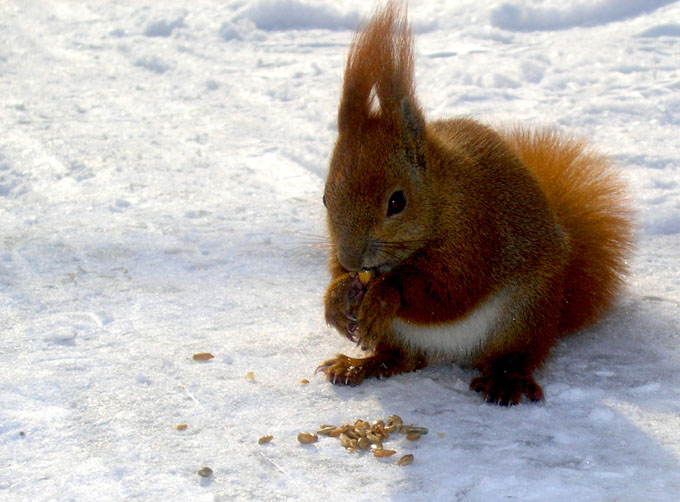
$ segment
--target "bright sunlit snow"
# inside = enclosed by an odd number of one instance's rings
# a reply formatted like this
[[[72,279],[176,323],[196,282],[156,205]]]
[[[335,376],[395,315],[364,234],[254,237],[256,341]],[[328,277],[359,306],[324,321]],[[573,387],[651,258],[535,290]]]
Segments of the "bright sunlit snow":
[[[473,371],[446,364],[353,388],[335,388],[313,370],[328,356],[354,349],[324,323],[322,299],[327,280],[322,189],[333,140],[344,61],[354,28],[375,6],[362,0],[113,1],[9,0],[0,3],[0,437],[0,501],[450,500],[455,501],[676,501],[680,490],[680,1],[412,0],[408,10],[416,35],[416,86],[428,118],[470,115],[492,124],[507,121],[546,125],[587,138],[614,158],[628,184],[638,219],[638,245],[625,293],[611,315],[591,329],[561,341],[537,377],[547,394],[545,403],[503,408],[487,404],[467,387]],[[387,443],[400,454],[386,459],[345,451],[335,438],[302,447],[295,435],[322,425],[384,418],[393,413],[431,431],[416,442],[398,438]],[[402,468],[395,461],[403,454],[414,453],[414,463]],[[216,356],[206,363],[191,359],[199,351]],[[208,479],[196,475],[206,465],[214,471]],[[266,433],[274,436],[270,444],[257,444]]]

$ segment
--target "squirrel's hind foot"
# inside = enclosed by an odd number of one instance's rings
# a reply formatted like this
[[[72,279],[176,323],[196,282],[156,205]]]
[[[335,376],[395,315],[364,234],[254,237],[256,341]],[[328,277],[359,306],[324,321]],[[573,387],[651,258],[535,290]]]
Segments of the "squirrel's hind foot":
[[[541,387],[531,375],[519,374],[514,374],[507,372],[498,372],[486,371],[479,376],[472,379],[470,385],[470,389],[482,394],[482,395],[487,402],[493,403],[504,406],[513,406],[520,402],[522,395],[525,395],[530,401],[535,402],[544,401],[543,392]]]

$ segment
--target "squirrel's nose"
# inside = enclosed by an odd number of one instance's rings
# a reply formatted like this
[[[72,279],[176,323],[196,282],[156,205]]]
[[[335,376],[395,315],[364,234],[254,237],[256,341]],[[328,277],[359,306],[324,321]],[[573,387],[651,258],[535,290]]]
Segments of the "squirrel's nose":
[[[354,246],[339,246],[337,254],[340,265],[345,269],[351,272],[355,272],[361,270],[363,266],[363,247],[359,248]]]

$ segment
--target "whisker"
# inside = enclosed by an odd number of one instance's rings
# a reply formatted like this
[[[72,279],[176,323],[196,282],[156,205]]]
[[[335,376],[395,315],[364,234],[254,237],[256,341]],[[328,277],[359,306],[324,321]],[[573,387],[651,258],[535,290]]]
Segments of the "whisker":
[[[378,256],[390,258],[395,260],[399,260],[401,257],[396,253],[392,251],[387,250],[383,248],[380,248],[376,249],[376,254],[380,255]]]
[[[296,242],[309,243],[330,243],[330,239],[327,235],[298,231],[286,231]]]
[[[286,230],[282,247],[284,248],[283,255],[285,258],[289,258],[299,263],[307,263],[311,261],[325,262],[328,255],[328,250],[332,249],[333,245],[329,237],[324,235],[294,230]]]
[[[408,241],[378,241],[382,246],[387,247],[410,248],[413,246],[420,246],[426,241],[422,240],[412,240]]]

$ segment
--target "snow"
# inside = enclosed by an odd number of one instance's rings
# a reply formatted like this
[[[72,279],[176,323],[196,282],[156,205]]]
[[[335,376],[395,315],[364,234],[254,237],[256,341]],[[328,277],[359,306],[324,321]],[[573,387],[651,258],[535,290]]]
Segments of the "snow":
[[[512,30],[547,30],[564,29],[580,26],[593,26],[633,18],[652,11],[662,6],[673,3],[675,0],[628,0],[624,2],[617,0],[597,0],[589,2],[577,1],[569,2],[566,6],[561,2],[551,2],[553,6],[542,5],[537,7],[523,3],[519,5],[515,3],[505,3],[493,9],[491,13],[491,21],[494,26]]]
[[[587,138],[614,157],[630,187],[631,201],[638,214],[638,243],[626,292],[610,316],[592,328],[561,341],[537,377],[544,387],[546,403],[504,408],[488,405],[467,388],[473,371],[443,364],[354,388],[337,388],[313,372],[331,354],[350,350],[347,342],[323,323],[322,297],[327,279],[321,192],[335,133],[335,116],[345,57],[354,25],[374,8],[359,0],[199,0],[195,2],[10,0],[0,3],[0,310],[0,501],[296,500],[517,500],[671,501],[680,494],[680,164],[677,157],[680,126],[680,3],[667,1],[476,1],[412,0],[408,10],[416,30],[418,92],[427,116],[472,115],[492,124],[509,120],[555,127]],[[394,413],[431,431],[417,442],[394,439],[393,448],[416,456],[411,466],[346,452],[333,439],[302,447],[295,436],[323,424],[382,418]],[[214,477],[202,479],[195,473],[204,465],[213,468]],[[198,351],[216,355],[208,363],[191,360]],[[275,436],[269,445],[257,445],[264,434]]]

